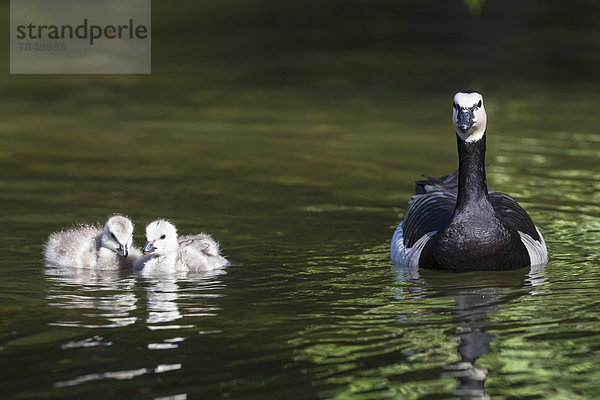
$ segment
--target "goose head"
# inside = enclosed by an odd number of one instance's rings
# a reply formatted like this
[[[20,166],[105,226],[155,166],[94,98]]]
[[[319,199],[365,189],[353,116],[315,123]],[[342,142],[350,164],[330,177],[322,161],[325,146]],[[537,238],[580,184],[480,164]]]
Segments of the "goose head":
[[[147,241],[143,249],[144,254],[153,253],[160,256],[176,251],[178,247],[177,231],[174,225],[165,220],[159,219],[149,223],[146,227],[146,237]]]
[[[456,132],[460,139],[467,142],[473,142],[481,139],[485,133],[487,118],[481,94],[473,91],[460,91],[454,96],[452,121]]]
[[[129,248],[132,244],[132,236],[134,228],[133,223],[127,217],[120,215],[114,215],[108,219],[103,229],[100,241],[102,247],[106,248],[114,252],[123,257],[127,257],[128,255]]]

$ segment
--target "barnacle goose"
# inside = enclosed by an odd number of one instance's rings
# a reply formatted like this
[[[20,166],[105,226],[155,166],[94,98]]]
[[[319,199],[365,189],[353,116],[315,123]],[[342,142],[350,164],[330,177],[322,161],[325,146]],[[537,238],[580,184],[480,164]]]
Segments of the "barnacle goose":
[[[487,187],[485,167],[486,135],[486,125],[487,119],[482,96],[475,91],[461,91],[454,96],[452,121],[457,135],[459,162],[458,171],[438,179],[432,178],[416,182],[416,193],[410,202],[404,218],[395,231],[391,244],[391,258],[393,263],[407,266],[459,271],[480,270],[506,270],[546,264],[548,257],[545,242],[540,232],[524,209],[512,198],[506,194],[492,191]]]

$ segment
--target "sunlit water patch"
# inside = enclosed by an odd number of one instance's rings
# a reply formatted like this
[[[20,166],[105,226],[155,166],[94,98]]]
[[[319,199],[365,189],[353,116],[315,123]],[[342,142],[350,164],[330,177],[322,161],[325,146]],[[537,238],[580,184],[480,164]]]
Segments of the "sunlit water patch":
[[[596,299],[600,282],[599,176],[600,133],[595,123],[597,95],[557,96],[540,86],[531,91],[489,91],[488,182],[493,189],[509,193],[526,208],[546,238],[551,261],[542,269],[497,273],[454,274],[390,267],[389,242],[421,174],[442,176],[457,168],[456,142],[449,120],[451,93],[442,95],[399,88],[375,90],[368,87],[282,88],[176,86],[164,103],[158,100],[171,81],[152,82],[160,89],[145,88],[140,82],[120,78],[104,91],[100,82],[81,92],[77,87],[34,116],[11,102],[2,122],[2,148],[0,152],[1,245],[0,296],[2,393],[8,398],[141,398],[156,399],[213,398],[251,399],[512,398],[598,398],[600,303]],[[46,268],[40,250],[49,233],[76,223],[104,221],[113,211],[126,213],[136,222],[135,242],[144,243],[143,226],[156,217],[171,218],[182,234],[206,231],[217,239],[232,265],[216,273],[143,278],[132,271],[115,272]],[[344,56],[366,66],[371,58],[363,53]],[[53,85],[37,89],[42,96],[55,96]],[[113,95],[122,91],[129,93],[118,101]]]

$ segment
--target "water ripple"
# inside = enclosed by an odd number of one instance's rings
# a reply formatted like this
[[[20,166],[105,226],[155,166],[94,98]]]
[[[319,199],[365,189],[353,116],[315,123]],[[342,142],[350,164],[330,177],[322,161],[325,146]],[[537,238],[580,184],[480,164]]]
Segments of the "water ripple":
[[[131,370],[111,371],[99,373],[93,373],[76,377],[76,378],[70,380],[57,382],[53,385],[57,388],[75,386],[94,381],[103,380],[130,380],[142,375],[154,373],[157,374],[177,370],[182,368],[182,364],[174,364],[166,365],[162,364],[152,369],[146,368],[142,368]]]

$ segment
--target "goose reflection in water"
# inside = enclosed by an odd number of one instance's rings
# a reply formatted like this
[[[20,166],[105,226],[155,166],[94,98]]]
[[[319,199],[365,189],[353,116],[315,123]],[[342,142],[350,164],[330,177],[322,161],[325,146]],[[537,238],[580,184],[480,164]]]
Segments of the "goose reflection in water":
[[[64,358],[70,360],[78,350],[84,349],[94,355],[84,368],[79,368],[79,364],[64,368],[58,375],[53,387],[60,388],[82,385],[97,381],[128,380],[140,379],[144,376],[160,374],[183,369],[185,364],[181,362],[181,353],[175,351],[190,335],[189,328],[200,334],[217,333],[206,328],[203,317],[214,316],[220,308],[213,301],[220,296],[224,284],[216,277],[226,272],[222,271],[202,274],[188,274],[149,279],[143,278],[130,271],[99,271],[88,269],[47,267],[45,272],[48,289],[47,300],[50,305],[60,309],[59,316],[49,325],[64,328],[71,328],[60,345]],[[120,328],[138,323],[153,331],[158,331],[147,337],[146,349],[150,351],[169,351],[157,359],[150,357],[148,363],[133,359],[114,369],[108,369],[104,363],[95,361],[93,357],[103,348],[123,346],[127,342],[125,330],[116,335],[115,330],[94,328]],[[177,394],[170,397],[174,399],[185,398],[186,394]],[[193,329],[201,324],[203,329]]]
[[[147,289],[148,314],[146,322],[149,325],[171,322],[182,318],[182,315],[178,308],[177,301],[179,297],[179,287],[175,278],[169,278],[165,279],[156,279],[149,281],[149,285]]]
[[[190,321],[197,321],[195,317],[214,316],[219,308],[207,303],[206,300],[220,295],[211,293],[216,289],[222,289],[222,283],[216,277],[225,273],[225,270],[215,270],[198,273],[192,273],[186,272],[167,275],[156,278],[147,278],[141,277],[137,280],[139,285],[145,287],[147,299],[147,311],[146,324],[149,330],[178,329],[193,328],[196,326]],[[191,298],[194,301],[188,302]],[[204,299],[199,302],[200,298]]]
[[[134,277],[126,272],[117,270],[112,271],[75,268],[63,268],[47,267],[45,271],[46,279],[49,284],[47,298],[49,305],[74,312],[60,313],[61,319],[50,324],[54,326],[94,328],[121,327],[134,324],[138,319],[133,314],[137,307],[138,300],[133,290],[135,283]],[[72,320],[68,317],[72,315]]]
[[[486,332],[487,328],[492,327],[499,322],[490,321],[488,317],[522,296],[544,293],[543,285],[548,283],[543,266],[533,267],[519,271],[454,274],[414,268],[393,266],[398,281],[416,283],[416,286],[409,286],[399,290],[397,298],[405,300],[430,297],[432,292],[437,296],[454,297],[454,306],[449,310],[456,325],[455,332],[459,342],[457,349],[460,361],[446,365],[441,377],[449,377],[457,379],[459,383],[454,390],[454,394],[464,399],[490,399],[485,387],[485,382],[490,371],[476,366],[476,360],[490,352],[490,344],[496,335]]]

